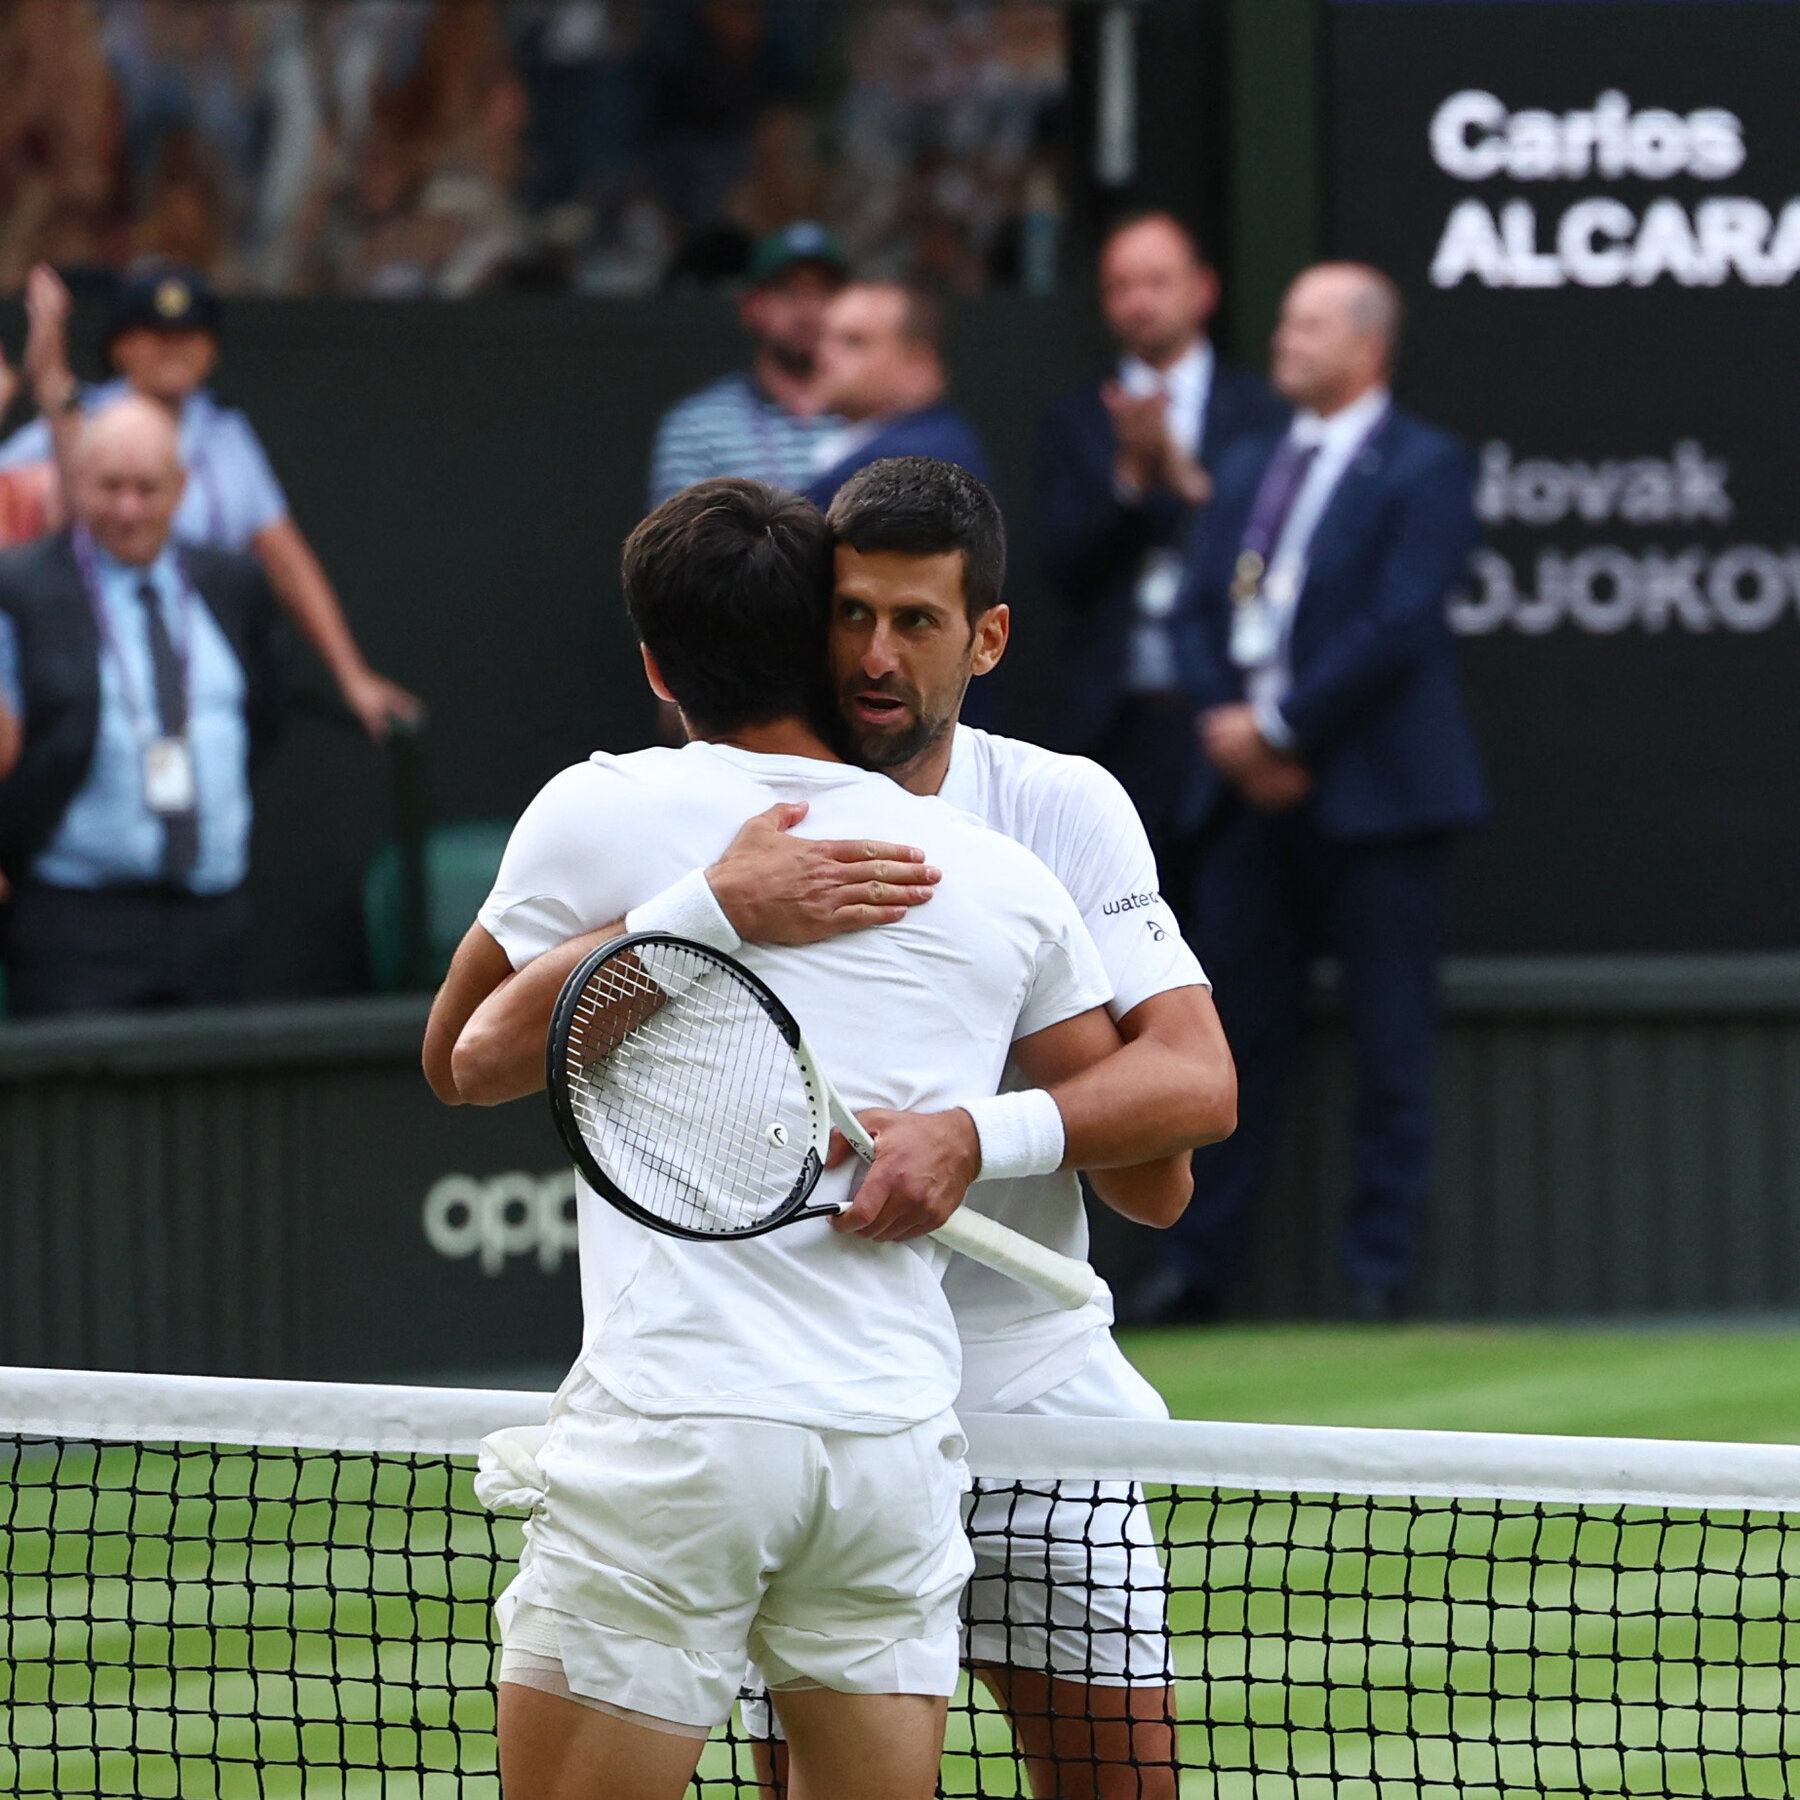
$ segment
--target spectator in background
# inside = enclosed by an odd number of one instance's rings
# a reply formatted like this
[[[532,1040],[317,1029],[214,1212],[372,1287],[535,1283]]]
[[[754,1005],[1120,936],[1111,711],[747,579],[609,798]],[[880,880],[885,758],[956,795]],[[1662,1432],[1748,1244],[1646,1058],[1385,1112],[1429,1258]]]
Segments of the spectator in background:
[[[0,445],[0,470],[45,462],[53,450],[52,421],[60,424],[67,450],[78,409],[91,414],[130,392],[149,398],[177,417],[187,475],[173,528],[181,541],[254,556],[337,682],[345,703],[374,738],[384,736],[393,717],[417,718],[420,701],[370,667],[356,644],[330,581],[294,520],[255,431],[241,412],[219,405],[204,385],[217,360],[220,311],[215,292],[197,272],[160,264],[128,276],[116,289],[109,311],[104,350],[120,377],[85,394],[69,368],[66,334],[69,294],[49,269],[33,272],[32,337],[27,353],[44,416]]]
[[[21,1016],[225,1002],[240,996],[247,920],[243,891],[251,825],[250,754],[275,723],[275,673],[269,644],[276,611],[261,571],[251,558],[171,541],[171,528],[185,490],[176,427],[166,409],[139,395],[111,400],[86,422],[70,472],[77,526],[0,556],[0,708],[24,724],[23,752],[0,788],[0,872],[14,887],[3,948],[12,1011]]]
[[[1020,241],[1028,214],[1055,239],[1056,142],[1067,85],[1067,8],[1034,0],[1001,0],[996,4],[941,8],[899,4],[856,8],[847,30],[848,81],[835,129],[841,144],[836,213],[857,266],[883,275],[907,277],[961,293],[978,289],[1022,261]],[[1054,284],[1055,252],[1051,241],[1027,284],[1041,290]]]
[[[653,447],[648,500],[651,508],[702,478],[731,476],[750,478],[796,490],[812,477],[816,447],[843,423],[821,408],[817,353],[826,310],[844,285],[847,269],[837,242],[819,225],[800,221],[769,235],[757,245],[750,268],[750,285],[739,303],[740,319],[756,345],[749,370],[725,377],[676,404],[660,421]]]
[[[1111,231],[1100,249],[1099,282],[1103,311],[1123,354],[1110,378],[1067,394],[1048,411],[1041,430],[1039,503],[1046,578],[1069,622],[1063,702],[1057,714],[1058,747],[1097,759],[1120,778],[1149,830],[1165,891],[1179,910],[1187,903],[1192,848],[1175,825],[1200,754],[1176,668],[1170,627],[1187,529],[1211,492],[1207,470],[1236,442],[1281,428],[1287,411],[1261,377],[1220,362],[1206,331],[1219,299],[1219,282],[1190,233],[1168,214],[1152,213],[1125,221]]]
[[[134,257],[178,263],[199,270],[218,271],[224,261],[226,245],[225,201],[220,182],[196,136],[186,129],[168,132],[159,146],[155,165],[145,185],[145,208],[131,231]]]
[[[934,295],[900,282],[855,282],[838,295],[826,312],[819,348],[819,395],[821,403],[847,421],[814,447],[814,474],[801,490],[825,510],[840,486],[858,469],[887,457],[923,455],[954,463],[992,484],[987,458],[971,425],[947,403],[947,379],[941,348],[945,325],[944,308]]]
[[[725,217],[752,167],[758,125],[770,110],[797,97],[798,58],[789,33],[772,18],[767,0],[691,0],[661,7],[650,40],[651,113],[649,142],[656,182],[667,211],[691,229],[703,231]]]
[[[17,292],[32,264],[50,257],[69,267],[117,265],[124,258],[128,199],[121,106],[104,56],[96,17],[83,0],[19,0],[0,14],[0,292]]]
[[[1443,872],[1450,835],[1485,816],[1485,794],[1461,693],[1446,607],[1477,543],[1472,456],[1453,438],[1394,406],[1387,390],[1401,308],[1393,283],[1364,265],[1333,264],[1305,271],[1288,291],[1274,342],[1273,384],[1298,410],[1286,434],[1240,444],[1217,465],[1217,496],[1194,534],[1177,631],[1182,678],[1206,752],[1194,808],[1206,821],[1194,919],[1240,1074],[1240,1126],[1232,1139],[1197,1153],[1195,1198],[1133,1306],[1139,1320],[1211,1314],[1244,1260],[1252,1213],[1273,1161],[1283,1089],[1303,1025],[1310,958],[1321,948],[1338,957],[1357,1078],[1352,1194],[1340,1250],[1350,1314],[1371,1321],[1399,1315],[1414,1275],[1431,1173],[1436,995]]]
[[[401,81],[376,92],[359,193],[359,228],[342,269],[343,284],[353,291],[389,298],[431,293],[453,298],[480,290],[523,250],[525,222],[516,191],[522,179],[529,106],[493,0],[440,0],[432,11],[416,62]]]

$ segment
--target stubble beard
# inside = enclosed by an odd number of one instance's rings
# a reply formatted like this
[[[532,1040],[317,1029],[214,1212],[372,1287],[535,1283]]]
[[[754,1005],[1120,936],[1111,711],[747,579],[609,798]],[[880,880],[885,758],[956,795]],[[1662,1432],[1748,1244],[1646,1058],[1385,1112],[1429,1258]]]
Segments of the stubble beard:
[[[914,721],[902,731],[865,733],[852,722],[846,703],[838,708],[838,734],[848,758],[867,770],[895,776],[942,743],[954,729],[967,683],[966,678],[949,710],[940,714],[928,713],[921,699],[908,692],[894,695],[914,707]]]

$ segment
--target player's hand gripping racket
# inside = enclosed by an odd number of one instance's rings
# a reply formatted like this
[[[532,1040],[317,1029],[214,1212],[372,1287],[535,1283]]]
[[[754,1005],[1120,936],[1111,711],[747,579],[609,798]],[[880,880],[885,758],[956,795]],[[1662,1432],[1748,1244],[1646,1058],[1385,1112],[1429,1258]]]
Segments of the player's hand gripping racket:
[[[622,937],[596,949],[571,973],[560,994],[548,1040],[548,1090],[559,1133],[582,1175],[603,1198],[652,1229],[691,1239],[746,1239],[802,1219],[835,1213],[839,1206],[807,1206],[824,1167],[834,1125],[865,1160],[875,1157],[874,1142],[817,1066],[791,1013],[762,981],[729,956],[679,937],[647,932]],[[1036,1288],[1071,1310],[1091,1299],[1098,1278],[1087,1264],[1059,1254],[964,1207],[932,1234],[940,1243]]]

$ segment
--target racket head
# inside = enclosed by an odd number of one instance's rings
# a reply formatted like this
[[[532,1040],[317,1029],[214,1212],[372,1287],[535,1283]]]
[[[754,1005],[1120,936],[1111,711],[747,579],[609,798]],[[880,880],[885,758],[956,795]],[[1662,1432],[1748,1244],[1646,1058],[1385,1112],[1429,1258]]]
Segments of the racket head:
[[[547,1042],[547,1088],[557,1129],[578,1171],[594,1190],[623,1213],[660,1232],[696,1241],[749,1238],[836,1208],[805,1208],[821,1174],[830,1134],[829,1093],[804,1051],[798,1024],[780,999],[753,973],[725,953],[668,933],[630,933],[595,949],[571,972],[559,996]]]

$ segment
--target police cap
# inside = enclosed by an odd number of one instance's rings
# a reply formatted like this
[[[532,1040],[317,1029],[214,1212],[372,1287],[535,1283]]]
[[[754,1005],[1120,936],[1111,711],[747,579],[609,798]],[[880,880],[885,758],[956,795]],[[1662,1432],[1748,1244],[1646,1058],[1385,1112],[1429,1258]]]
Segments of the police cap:
[[[116,285],[109,304],[104,340],[107,349],[124,333],[138,329],[158,331],[202,331],[216,336],[220,328],[220,303],[216,290],[200,271],[172,263],[158,263],[129,270]]]

